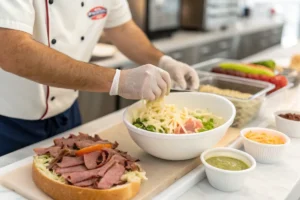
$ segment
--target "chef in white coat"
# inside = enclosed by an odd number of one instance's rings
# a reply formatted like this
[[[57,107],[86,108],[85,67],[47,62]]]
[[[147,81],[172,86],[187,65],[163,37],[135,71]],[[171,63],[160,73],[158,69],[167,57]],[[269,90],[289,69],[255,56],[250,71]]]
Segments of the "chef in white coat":
[[[166,56],[154,47],[143,33],[132,20],[130,11],[126,0],[0,0],[0,126],[0,156],[25,146],[47,138],[72,128],[81,124],[80,114],[76,100],[78,96],[78,90],[97,92],[107,92],[111,95],[119,95],[125,98],[154,100],[166,94],[171,86],[171,82],[182,88],[196,88],[200,82],[196,73],[190,66]],[[115,46],[131,60],[142,65],[138,68],[121,71],[88,63],[93,49],[97,42],[103,30]]]

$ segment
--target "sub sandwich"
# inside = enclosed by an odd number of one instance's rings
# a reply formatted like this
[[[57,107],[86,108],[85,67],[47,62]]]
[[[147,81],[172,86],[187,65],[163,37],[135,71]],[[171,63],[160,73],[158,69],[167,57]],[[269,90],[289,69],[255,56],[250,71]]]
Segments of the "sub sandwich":
[[[142,181],[147,179],[145,173],[137,163],[138,159],[133,158],[127,153],[117,149],[118,143],[112,143],[106,140],[101,139],[98,135],[92,136],[81,133],[78,135],[71,134],[68,138],[60,138],[54,139],[54,145],[47,148],[38,148],[34,149],[36,154],[33,161],[32,170],[33,181],[40,189],[55,200],[92,200],[96,199],[107,200],[119,200],[132,199],[138,193]]]

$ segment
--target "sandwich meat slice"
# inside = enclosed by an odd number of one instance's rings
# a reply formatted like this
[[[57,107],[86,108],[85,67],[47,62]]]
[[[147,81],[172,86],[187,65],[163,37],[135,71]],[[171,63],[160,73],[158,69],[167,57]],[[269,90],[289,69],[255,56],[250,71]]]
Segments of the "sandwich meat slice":
[[[44,192],[55,200],[64,200],[68,199],[77,200],[90,200],[99,199],[104,200],[115,199],[122,200],[133,198],[138,192],[142,181],[147,179],[145,173],[137,163],[139,160],[132,157],[127,153],[117,149],[118,143],[112,143],[106,140],[102,140],[98,135],[92,136],[86,134],[80,133],[76,135],[71,134],[68,138],[60,138],[54,139],[54,145],[47,148],[38,148],[34,149],[35,153],[32,170],[33,174],[33,179],[36,185]]]

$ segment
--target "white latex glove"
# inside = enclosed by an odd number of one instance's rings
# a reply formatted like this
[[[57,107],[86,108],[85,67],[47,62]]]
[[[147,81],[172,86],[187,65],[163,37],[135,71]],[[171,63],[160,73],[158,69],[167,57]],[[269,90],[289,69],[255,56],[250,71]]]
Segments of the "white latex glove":
[[[173,81],[173,87],[176,88],[178,87],[182,89],[198,89],[199,85],[199,78],[197,72],[193,68],[186,64],[178,61],[168,56],[162,56],[159,62],[158,67],[166,71],[170,74],[171,78]]]
[[[160,97],[168,94],[171,86],[171,80],[169,74],[165,71],[159,68],[149,64],[132,69],[126,70],[117,70],[114,78],[112,86],[110,91],[110,95],[119,95],[127,99],[144,99],[152,101]]]

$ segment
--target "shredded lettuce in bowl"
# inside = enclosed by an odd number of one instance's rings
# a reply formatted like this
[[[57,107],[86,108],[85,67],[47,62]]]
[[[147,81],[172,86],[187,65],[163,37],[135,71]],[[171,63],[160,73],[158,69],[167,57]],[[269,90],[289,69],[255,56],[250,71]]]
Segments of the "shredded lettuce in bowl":
[[[203,128],[199,129],[198,132],[202,132],[214,129],[215,127],[215,122],[214,118],[205,118],[201,116],[195,116],[195,118],[201,120],[202,124],[203,124]]]
[[[157,129],[154,125],[150,125],[146,123],[148,122],[147,118],[141,119],[142,118],[138,118],[132,123],[135,127],[152,132],[167,133],[169,133],[169,129],[163,126],[161,126],[157,131]],[[214,129],[216,126],[215,120],[214,118],[199,116],[193,116],[197,119],[201,120],[203,127],[196,132],[202,132]],[[162,122],[165,120],[163,119],[159,120]]]

